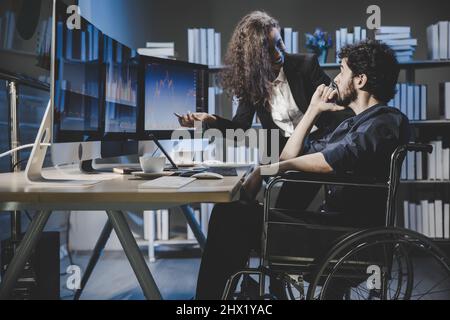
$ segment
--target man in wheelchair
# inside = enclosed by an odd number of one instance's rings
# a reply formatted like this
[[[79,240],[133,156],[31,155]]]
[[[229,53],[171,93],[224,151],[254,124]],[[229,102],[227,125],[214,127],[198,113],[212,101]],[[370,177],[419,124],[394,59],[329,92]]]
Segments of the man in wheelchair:
[[[209,234],[202,260],[197,287],[197,299],[221,299],[228,278],[245,267],[252,250],[260,251],[264,217],[263,207],[254,200],[262,187],[264,169],[276,168],[280,174],[289,171],[337,175],[350,173],[359,177],[373,177],[384,181],[388,179],[391,156],[397,147],[408,143],[410,130],[407,117],[398,110],[385,105],[394,97],[400,69],[394,53],[388,46],[375,41],[369,41],[343,48],[339,55],[342,60],[340,72],[335,79],[336,88],[322,86],[318,87],[307,111],[282,153],[279,162],[268,167],[257,168],[246,180],[243,187],[244,200],[229,204],[215,205],[210,222]],[[298,219],[346,228],[358,228],[384,225],[386,201],[386,190],[377,191],[354,187],[327,187],[326,199],[320,213],[309,213],[305,212],[321,187],[309,184],[292,186],[284,184],[280,192],[276,207],[287,209],[280,212],[280,220]],[[280,235],[272,242],[270,250],[278,250],[284,255],[295,255],[300,250],[314,256],[327,248],[340,234],[328,235],[280,227],[276,232]],[[345,121],[333,132],[323,137],[317,138],[310,134],[315,122],[322,113],[339,111],[350,107],[357,115]]]

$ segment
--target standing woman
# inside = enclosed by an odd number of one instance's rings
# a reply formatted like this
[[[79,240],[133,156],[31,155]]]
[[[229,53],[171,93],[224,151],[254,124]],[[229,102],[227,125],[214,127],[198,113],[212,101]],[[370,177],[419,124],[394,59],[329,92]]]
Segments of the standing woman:
[[[322,84],[329,85],[331,80],[320,67],[317,58],[311,54],[287,54],[280,32],[279,22],[264,12],[256,11],[245,16],[238,24],[232,36],[225,58],[226,69],[221,73],[221,82],[226,92],[240,101],[235,117],[231,120],[225,119],[219,116],[205,113],[196,113],[185,115],[180,119],[180,124],[187,127],[193,127],[195,121],[203,121],[208,128],[215,128],[224,132],[228,129],[239,129],[248,130],[252,125],[256,113],[264,129],[274,129],[280,131],[280,141],[279,150],[281,151],[304,115],[316,88]],[[344,120],[354,115],[351,110],[323,114],[317,123],[319,130],[316,134],[332,131]]]

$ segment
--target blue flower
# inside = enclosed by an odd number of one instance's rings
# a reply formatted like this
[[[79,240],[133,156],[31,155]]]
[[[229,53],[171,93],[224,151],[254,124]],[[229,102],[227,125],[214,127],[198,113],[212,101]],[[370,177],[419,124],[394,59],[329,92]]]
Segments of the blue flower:
[[[333,42],[331,36],[329,36],[327,32],[323,32],[321,28],[316,28],[315,32],[313,34],[307,33],[305,34],[306,38],[306,47],[312,51],[318,53],[319,53],[324,50],[326,50],[333,46]]]

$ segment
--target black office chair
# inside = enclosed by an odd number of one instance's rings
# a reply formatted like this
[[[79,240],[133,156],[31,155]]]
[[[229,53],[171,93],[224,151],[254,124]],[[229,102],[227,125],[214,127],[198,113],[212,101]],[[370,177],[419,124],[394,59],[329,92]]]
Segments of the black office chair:
[[[248,283],[255,282],[254,276],[258,277],[259,294],[257,299],[275,299],[284,297],[266,291],[266,277],[282,283],[285,296],[291,299],[326,299],[371,300],[450,299],[450,261],[444,251],[432,241],[424,236],[412,231],[397,227],[398,218],[396,204],[402,164],[408,151],[432,153],[432,145],[409,144],[398,148],[391,157],[389,180],[385,182],[379,182],[374,179],[349,176],[321,175],[290,172],[274,178],[267,185],[264,202],[264,218],[260,267],[256,268],[247,268],[233,275],[228,281],[222,299],[256,299],[246,292],[233,292],[241,278],[243,291],[248,287]],[[364,188],[373,188],[386,191],[387,201],[384,224],[369,227],[360,222],[343,226],[318,223],[320,215],[314,216],[315,222],[308,222],[310,214],[271,207],[274,187],[285,183],[303,183]],[[300,234],[308,236],[294,243],[286,244],[280,251],[279,244],[283,240],[276,228],[283,228],[287,231],[294,232],[298,229],[302,230]],[[322,252],[318,253],[309,251],[307,241],[312,241],[321,248]],[[323,218],[333,221],[333,216],[326,214]],[[306,294],[306,282],[309,283]]]

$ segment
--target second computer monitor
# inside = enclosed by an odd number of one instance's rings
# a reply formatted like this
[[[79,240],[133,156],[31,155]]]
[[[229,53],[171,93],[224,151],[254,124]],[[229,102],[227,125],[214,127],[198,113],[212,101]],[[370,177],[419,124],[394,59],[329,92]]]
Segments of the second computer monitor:
[[[203,112],[208,112],[208,70],[207,66],[172,60],[149,57],[142,57],[144,69],[144,91],[143,128],[145,133],[152,133],[160,139],[170,139],[173,131],[182,129],[175,114],[183,115],[188,113]]]

